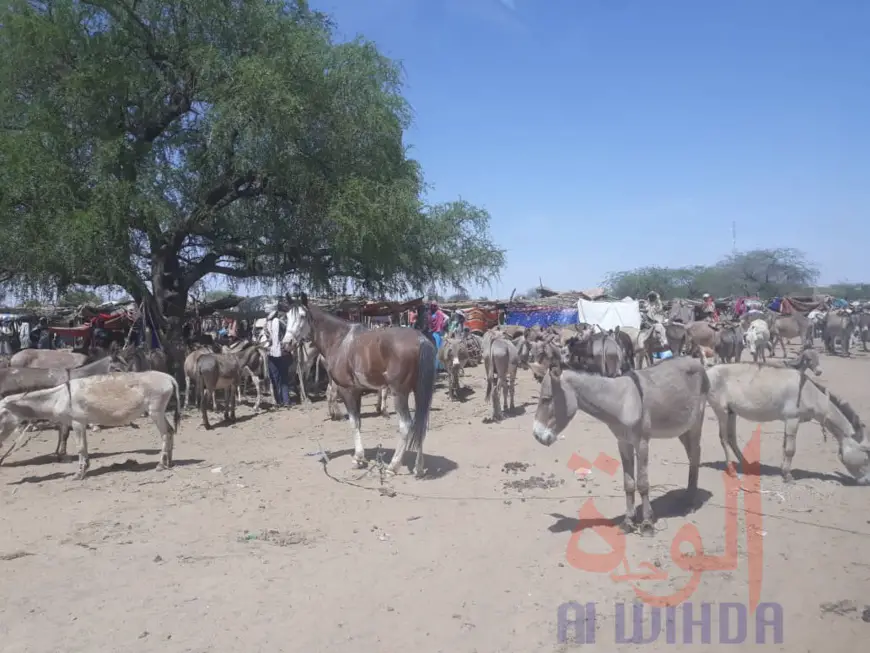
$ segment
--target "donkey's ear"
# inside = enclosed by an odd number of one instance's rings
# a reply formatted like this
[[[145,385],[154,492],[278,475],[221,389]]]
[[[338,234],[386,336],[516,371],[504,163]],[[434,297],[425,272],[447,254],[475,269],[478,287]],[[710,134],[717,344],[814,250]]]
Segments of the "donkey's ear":
[[[562,372],[562,368],[560,362],[556,362],[551,364],[549,370],[552,377],[556,379],[560,378]]]
[[[308,306],[308,298],[306,292],[301,292],[299,300],[302,305],[306,307]]]

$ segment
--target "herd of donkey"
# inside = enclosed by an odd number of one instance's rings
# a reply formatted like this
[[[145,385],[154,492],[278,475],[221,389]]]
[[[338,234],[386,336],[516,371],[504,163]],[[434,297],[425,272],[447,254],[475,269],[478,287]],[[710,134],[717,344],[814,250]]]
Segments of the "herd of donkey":
[[[604,423],[616,437],[624,473],[627,528],[649,530],[654,519],[649,498],[649,444],[652,439],[679,438],[690,460],[686,501],[694,506],[698,481],[701,432],[707,403],[718,418],[720,438],[729,473],[736,474],[735,459],[746,465],[736,439],[736,417],[758,422],[784,422],[782,476],[790,482],[799,424],[815,420],[837,439],[839,459],[858,484],[870,485],[870,444],[864,423],[851,406],[816,380],[821,373],[813,339],[820,334],[829,353],[835,353],[838,344],[847,356],[853,332],[859,333],[865,349],[870,329],[870,314],[829,310],[821,327],[801,312],[785,315],[765,310],[752,312],[739,319],[680,321],[651,319],[641,329],[553,328],[498,326],[479,336],[467,332],[445,338],[437,352],[432,336],[409,327],[370,328],[341,319],[309,303],[305,294],[285,298],[286,329],[281,346],[293,352],[300,401],[309,402],[306,386],[324,380],[330,417],[343,419],[338,400],[344,405],[354,436],[353,465],[367,465],[361,435],[361,396],[378,392],[378,413],[386,414],[387,395],[392,395],[399,431],[387,473],[397,473],[406,453],[417,452],[412,469],[418,477],[425,474],[423,449],[439,366],[446,372],[448,399],[459,400],[464,367],[483,362],[487,386],[485,400],[492,403],[492,422],[514,409],[514,387],[518,369],[530,370],[541,386],[532,432],[539,444],[552,445],[579,409]],[[144,415],[151,417],[163,437],[158,469],[169,469],[182,407],[179,383],[168,372],[163,352],[126,348],[119,351],[23,350],[13,355],[0,374],[0,445],[18,429],[15,447],[36,421],[58,425],[57,458],[65,460],[69,432],[73,431],[78,449],[78,479],[83,479],[88,468],[87,428],[126,426]],[[265,342],[242,342],[230,347],[191,345],[184,361],[185,405],[194,391],[205,428],[210,428],[207,409],[217,410],[215,392],[222,389],[224,419],[234,422],[236,401],[249,377],[257,393],[255,411],[260,408],[262,382],[268,382]],[[796,357],[789,359],[783,343],[799,337],[803,346]],[[782,359],[767,361],[777,343],[782,345]],[[636,517],[635,492],[641,495],[640,517]],[[753,360],[740,362],[745,348]],[[173,420],[167,413],[174,397]],[[408,399],[414,394],[414,414]],[[673,355],[660,361],[662,351]]]

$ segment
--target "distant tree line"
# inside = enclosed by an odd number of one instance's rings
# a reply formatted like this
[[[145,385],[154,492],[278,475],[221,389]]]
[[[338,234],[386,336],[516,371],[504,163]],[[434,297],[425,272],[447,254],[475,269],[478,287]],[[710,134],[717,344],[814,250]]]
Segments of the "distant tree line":
[[[651,291],[657,291],[663,299],[680,298],[700,298],[703,293],[709,293],[716,297],[739,296],[759,296],[765,298],[791,294],[802,295],[817,293],[829,294],[847,299],[870,298],[870,284],[856,283],[843,283],[825,287],[816,286],[820,271],[800,250],[786,248],[776,249],[759,249],[730,255],[709,266],[702,265],[679,268],[671,268],[652,266],[610,273],[604,282],[609,294],[618,297],[630,296],[637,298],[644,297]]]

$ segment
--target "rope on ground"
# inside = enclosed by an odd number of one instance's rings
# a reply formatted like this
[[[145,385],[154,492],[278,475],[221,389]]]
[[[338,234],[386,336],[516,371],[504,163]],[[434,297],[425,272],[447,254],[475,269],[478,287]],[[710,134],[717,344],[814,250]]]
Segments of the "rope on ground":
[[[596,495],[592,494],[565,496],[548,496],[534,495],[514,497],[500,496],[451,496],[419,494],[381,487],[373,487],[333,476],[328,469],[329,458],[318,440],[320,459],[324,474],[334,482],[369,491],[374,491],[391,496],[400,496],[417,499],[439,501],[504,501],[517,499],[523,501],[533,501],[538,500],[553,501],[595,499],[604,498],[624,498],[625,494],[608,494]],[[796,518],[777,514],[752,511],[744,508],[744,512],[791,523],[858,536],[870,537],[870,533]],[[651,491],[678,489],[684,488],[670,484],[650,486]],[[726,506],[709,500],[704,504],[727,510]],[[662,527],[656,527],[656,531],[664,530],[666,522],[662,517]],[[381,480],[383,485],[383,473],[381,469]]]

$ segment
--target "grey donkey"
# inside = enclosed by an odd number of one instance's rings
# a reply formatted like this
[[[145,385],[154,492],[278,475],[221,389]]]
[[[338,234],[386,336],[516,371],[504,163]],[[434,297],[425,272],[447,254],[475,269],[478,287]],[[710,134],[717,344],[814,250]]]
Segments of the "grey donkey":
[[[515,411],[514,395],[516,374],[520,363],[520,358],[518,349],[514,343],[499,332],[490,331],[483,337],[483,356],[485,372],[487,383],[485,400],[492,400],[492,421],[499,421],[503,418],[502,408],[499,404],[499,391],[504,396],[503,408],[510,413]]]
[[[693,508],[697,491],[700,460],[700,442],[709,382],[702,363],[695,358],[679,357],[615,378],[562,369],[553,364],[543,378],[533,429],[535,440],[550,447],[579,410],[601,420],[616,437],[623,468],[626,505],[624,528],[633,528],[635,523],[635,491],[640,492],[642,515],[641,530],[651,531],[654,517],[649,497],[649,446],[652,439],[679,438],[689,458],[689,470],[686,501]],[[637,462],[637,475],[635,475],[635,458]]]

